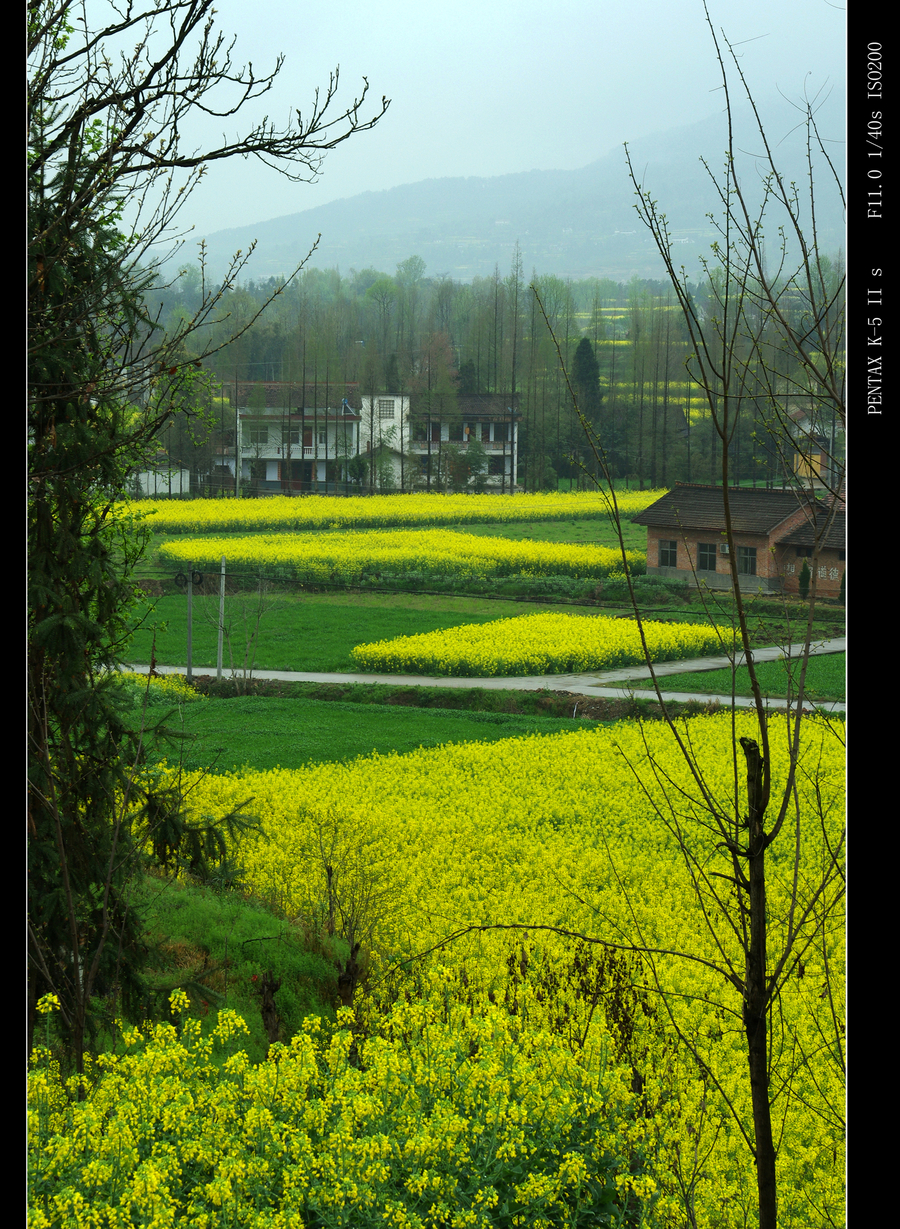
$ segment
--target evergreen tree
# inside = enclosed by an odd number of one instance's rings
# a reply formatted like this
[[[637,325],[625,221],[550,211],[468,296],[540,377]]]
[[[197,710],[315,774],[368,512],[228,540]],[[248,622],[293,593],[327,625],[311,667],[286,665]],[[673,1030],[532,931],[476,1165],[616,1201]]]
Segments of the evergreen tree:
[[[138,847],[163,845],[166,861],[190,847],[192,868],[223,851],[222,841],[187,828],[178,796],[143,791],[139,771],[144,735],[127,721],[114,674],[126,645],[135,589],[130,576],[144,544],[140,525],[121,503],[131,474],[147,460],[170,416],[182,408],[205,353],[188,359],[185,340],[202,329],[243,266],[237,258],[219,291],[203,293],[194,313],[177,317],[172,334],[162,336],[144,306],[155,277],[142,263],[167,230],[206,161],[239,155],[259,157],[300,181],[317,169],[323,151],[378,121],[360,119],[361,97],[336,120],[327,116],[338,78],[297,127],[281,133],[266,121],[223,147],[189,152],[179,147],[179,132],[193,107],[218,105],[209,92],[240,85],[238,104],[218,108],[228,116],[269,87],[281,64],[267,78],[234,69],[212,21],[212,0],[161,0],[149,12],[112,8],[105,29],[89,30],[70,16],[68,5],[35,0],[28,5],[29,551],[28,633],[29,885],[29,1045],[39,997],[54,992],[75,1063],[80,1071],[99,996],[118,996],[125,1013],[136,1006],[141,958],[140,930],[129,902],[128,883]],[[125,198],[139,208],[132,227],[123,222]],[[177,170],[187,171],[187,183],[178,191],[169,177]],[[134,804],[143,802],[143,819],[133,835]],[[129,56],[96,53],[126,43]]]
[[[385,367],[385,375],[384,379],[385,387],[385,391],[393,395],[399,395],[401,392],[401,378],[398,361],[396,353],[392,353],[389,357]]]
[[[579,401],[579,408],[591,423],[596,424],[599,416],[601,397],[599,382],[600,376],[599,367],[592,343],[586,337],[581,339],[575,351],[572,366],[572,379]]]
[[[469,359],[461,364],[459,371],[459,381],[458,390],[460,395],[465,396],[473,395],[479,393],[476,367],[473,359]]]

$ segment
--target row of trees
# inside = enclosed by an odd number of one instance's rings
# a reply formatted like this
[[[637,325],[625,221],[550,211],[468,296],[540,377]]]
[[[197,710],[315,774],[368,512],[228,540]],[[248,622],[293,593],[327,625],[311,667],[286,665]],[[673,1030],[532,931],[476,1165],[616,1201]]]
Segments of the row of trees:
[[[533,277],[547,319],[539,312],[516,259],[510,274],[463,284],[425,276],[423,261],[411,256],[392,278],[369,269],[342,277],[335,271],[308,270],[288,285],[276,280],[247,284],[224,292],[229,321],[202,330],[203,339],[219,347],[229,328],[245,329],[236,341],[222,345],[209,365],[210,377],[220,383],[183,409],[170,456],[183,463],[211,441],[197,426],[198,410],[218,405],[209,425],[224,426],[224,407],[238,381],[285,381],[337,389],[355,382],[363,395],[410,394],[414,416],[453,424],[458,417],[457,395],[494,393],[517,398],[519,485],[527,489],[554,488],[560,480],[583,482],[590,460],[547,327],[553,331],[577,386],[583,411],[602,437],[610,470],[617,479],[654,487],[681,481],[716,482],[720,443],[699,383],[687,368],[693,345],[681,305],[671,286],[634,279],[627,285],[597,280],[569,283],[554,277]],[[747,372],[746,397],[752,411],[738,420],[727,444],[735,481],[780,486],[795,459],[774,445],[763,424],[772,404],[784,415],[803,409],[809,396],[799,359],[791,361],[775,319],[762,315],[759,334],[734,338]],[[186,268],[158,307],[171,326],[194,308],[201,280],[196,269]],[[698,284],[686,282],[685,291],[699,320],[713,314],[722,289],[713,270]],[[779,288],[786,317],[799,322],[804,312],[804,292],[781,274]],[[842,264],[822,254],[822,275],[838,310],[842,293]],[[261,305],[274,294],[273,306],[260,318]],[[775,365],[783,372],[776,386],[769,374]],[[836,439],[835,422],[818,425]],[[418,479],[417,467],[410,466],[410,485]]]

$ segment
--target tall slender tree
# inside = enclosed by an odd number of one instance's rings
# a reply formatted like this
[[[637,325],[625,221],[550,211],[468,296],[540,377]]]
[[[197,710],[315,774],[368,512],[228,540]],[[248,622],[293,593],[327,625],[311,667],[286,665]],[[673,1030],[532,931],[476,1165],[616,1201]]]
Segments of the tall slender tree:
[[[668,713],[645,642],[645,657],[673,742],[694,783],[688,790],[673,786],[670,766],[650,755],[632,771],[653,773],[666,801],[654,806],[689,871],[712,958],[703,960],[719,977],[720,994],[707,1002],[737,1018],[743,1037],[751,1112],[748,1120],[737,1112],[731,1091],[713,1081],[723,1107],[743,1137],[754,1161],[759,1229],[776,1229],[779,1218],[778,1159],[780,1133],[808,1117],[813,1100],[836,1167],[844,1106],[826,1090],[843,1077],[844,1051],[840,985],[831,968],[844,897],[843,832],[833,817],[835,802],[816,774],[820,737],[842,738],[840,728],[811,727],[803,712],[816,597],[817,561],[833,525],[843,492],[843,463],[837,447],[830,453],[824,475],[791,468],[788,478],[813,538],[807,615],[791,681],[787,716],[771,714],[753,659],[747,595],[738,563],[737,532],[732,511],[732,442],[741,419],[751,415],[759,397],[757,356],[770,330],[779,337],[765,368],[766,427],[773,445],[788,459],[798,445],[790,406],[802,395],[804,410],[836,424],[835,436],[845,425],[843,280],[820,249],[816,226],[817,177],[815,161],[843,204],[843,189],[817,129],[814,106],[806,106],[806,136],[810,163],[809,196],[803,203],[779,171],[767,133],[732,47],[717,36],[706,12],[721,72],[728,132],[725,168],[715,179],[721,200],[720,237],[710,258],[708,307],[701,313],[675,254],[665,215],[629,165],[641,216],[661,255],[691,339],[693,375],[702,392],[718,446],[717,464],[735,615],[735,669],[739,652],[748,666],[757,737],[742,737],[731,746],[731,789],[723,794],[690,736]],[[736,171],[738,153],[732,130],[735,79],[753,110],[766,166],[761,202],[750,200]],[[699,1038],[689,1038],[679,1026],[677,1004],[684,992],[665,985],[657,972],[656,955],[637,935],[629,947],[645,957],[673,1027],[706,1080],[712,1073]],[[809,1029],[781,1008],[789,980],[811,951],[821,952],[825,971],[821,992],[793,1005]],[[792,235],[796,254],[791,265],[784,239],[777,273],[767,267],[763,224],[769,211],[778,211],[782,237]],[[774,874],[787,886],[787,903],[773,916],[766,899]],[[815,809],[803,811],[797,783],[804,772],[815,779]],[[582,412],[581,424],[607,478],[603,445]],[[772,768],[776,737],[787,745],[788,767],[779,778]],[[832,1221],[833,1208],[811,1206],[808,1215],[818,1223]],[[624,560],[624,540],[611,481],[611,501]],[[643,638],[642,618],[628,574],[634,615]],[[817,1037],[816,1054],[806,1052],[804,1036]],[[688,1223],[695,1223],[689,1191],[685,1194]],[[828,1078],[818,1078],[817,1063],[827,1064]],[[681,952],[686,961],[697,960],[698,952]]]

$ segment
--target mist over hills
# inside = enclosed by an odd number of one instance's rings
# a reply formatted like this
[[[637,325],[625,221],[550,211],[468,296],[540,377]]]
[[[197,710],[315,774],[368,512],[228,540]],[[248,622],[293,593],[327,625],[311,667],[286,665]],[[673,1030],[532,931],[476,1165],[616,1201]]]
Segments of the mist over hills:
[[[320,231],[322,238],[308,266],[348,270],[371,267],[392,274],[399,262],[416,253],[426,261],[426,276],[449,276],[458,281],[508,272],[518,242],[526,277],[535,271],[567,278],[607,277],[617,281],[664,277],[663,264],[650,235],[634,211],[635,196],[621,147],[580,169],[565,171],[536,170],[487,178],[469,177],[430,179],[380,191],[368,191],[287,216],[206,235],[208,272],[221,278],[233,253],[259,241],[243,277],[256,279],[288,274],[305,256]],[[636,141],[630,148],[633,167],[666,214],[683,263],[692,276],[699,273],[701,259],[717,236],[707,213],[721,214],[721,201],[699,158],[705,158],[720,180],[727,135],[722,113],[700,122]],[[785,182],[797,182],[806,225],[809,205],[802,200],[809,176],[801,114],[780,98],[765,108],[767,132]],[[820,248],[830,254],[844,249],[844,215],[828,167],[820,155],[815,162]],[[748,110],[737,112],[735,129],[740,181],[754,201],[760,196],[761,141]],[[842,175],[844,124],[838,98],[826,100],[816,117],[822,135],[842,138],[829,142],[829,156]],[[777,228],[784,214],[773,204],[768,215],[767,237],[772,257],[777,253]],[[180,255],[181,264],[195,248],[190,239]]]

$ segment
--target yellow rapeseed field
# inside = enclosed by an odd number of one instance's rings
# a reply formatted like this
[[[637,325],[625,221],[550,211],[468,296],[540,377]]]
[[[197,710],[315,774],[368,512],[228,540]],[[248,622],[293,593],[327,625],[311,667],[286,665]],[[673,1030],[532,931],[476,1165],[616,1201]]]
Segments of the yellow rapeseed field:
[[[252,531],[274,531],[453,525],[476,523],[593,519],[609,516],[611,506],[608,494],[601,492],[519,494],[515,495],[414,493],[376,496],[273,496],[262,499],[144,500],[129,505],[131,509],[149,518],[152,530],[159,533],[212,533],[241,530]],[[665,494],[665,490],[616,492],[616,501],[623,517],[639,512]]]
[[[314,581],[357,580],[364,575],[380,574],[395,575],[424,572],[453,577],[564,575],[578,577],[602,577],[623,568],[621,552],[602,546],[515,541],[498,537],[485,537],[449,529],[410,529],[318,534],[283,534],[217,538],[212,536],[167,542],[160,547],[161,558],[177,564],[216,568],[223,556],[232,568],[264,568],[269,576],[280,572]],[[644,569],[645,557],[641,552],[627,551],[625,560],[636,573]]]
[[[355,647],[351,656],[366,670],[386,672],[409,672],[441,676],[484,677],[577,672],[614,669],[646,661],[637,621],[549,612],[401,637]],[[650,661],[667,661],[691,658],[723,650],[719,631],[709,624],[668,623],[644,621],[643,628]]]
[[[167,1225],[489,1227],[626,1224],[606,1198],[632,1187],[631,1208],[648,1227],[685,1225],[684,1192],[689,1190],[693,1223],[706,1229],[742,1229],[754,1223],[755,1167],[740,1125],[752,1131],[740,997],[726,977],[731,962],[742,968],[738,934],[729,925],[728,882],[717,889],[727,915],[722,919],[707,880],[695,891],[698,870],[729,872],[690,773],[665,725],[621,724],[582,732],[456,745],[292,771],[189,777],[189,806],[219,816],[251,796],[266,836],[241,851],[251,888],[313,934],[328,914],[328,877],[341,914],[366,941],[367,976],[353,1007],[333,1028],[315,1023],[256,1068],[238,1050],[240,1022],[225,1013],[214,1036],[203,1039],[195,1022],[129,1036],[131,1056],[105,1060],[86,1103],[69,1103],[46,1068],[31,1081],[35,1139],[32,1173],[41,1196],[33,1225]],[[789,925],[799,930],[804,955],[786,976],[772,1036],[781,1225],[843,1224],[842,1047],[835,1023],[843,1018],[842,918],[788,908],[792,885],[809,901],[824,857],[842,833],[843,748],[826,722],[807,718],[794,811],[767,857],[771,960]],[[746,801],[738,737],[758,737],[753,716],[694,717],[678,727],[705,779],[710,800],[739,827]],[[787,773],[785,729],[772,721],[773,790]],[[683,833],[696,857],[686,864],[673,832]],[[591,939],[643,949],[643,955],[593,945]]]

